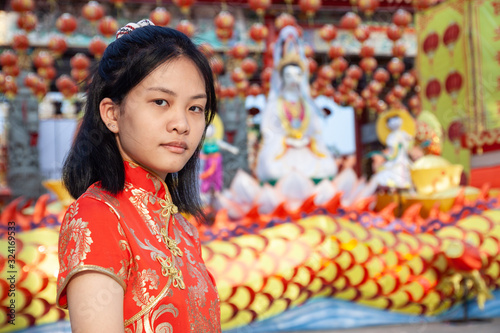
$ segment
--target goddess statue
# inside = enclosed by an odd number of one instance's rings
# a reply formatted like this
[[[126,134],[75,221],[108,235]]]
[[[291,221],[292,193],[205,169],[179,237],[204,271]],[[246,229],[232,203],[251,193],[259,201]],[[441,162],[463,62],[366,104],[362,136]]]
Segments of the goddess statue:
[[[408,152],[413,142],[416,130],[415,122],[412,116],[405,110],[392,109],[382,113],[377,120],[377,134],[381,142],[387,146],[382,155],[385,160],[381,166],[376,171],[374,177],[379,186],[394,189],[410,189],[412,185],[411,175],[410,171],[411,167],[411,161]]]
[[[260,150],[258,154],[256,173],[258,178],[262,181],[274,182],[292,171],[298,172],[309,178],[316,180],[333,177],[337,172],[337,167],[322,138],[321,133],[320,112],[311,97],[309,92],[308,73],[302,43],[295,28],[291,27],[286,27],[281,30],[274,52],[274,67],[271,79],[271,85],[267,103],[262,116],[261,125],[262,140]]]

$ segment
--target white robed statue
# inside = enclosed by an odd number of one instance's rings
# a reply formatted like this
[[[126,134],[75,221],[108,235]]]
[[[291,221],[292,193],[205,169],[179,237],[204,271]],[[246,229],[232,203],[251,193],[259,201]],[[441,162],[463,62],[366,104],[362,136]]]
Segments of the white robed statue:
[[[411,167],[411,161],[408,152],[413,142],[416,130],[415,122],[411,115],[405,110],[392,109],[382,113],[377,120],[377,134],[381,142],[387,146],[383,153],[385,161],[381,167],[376,172],[374,176],[378,186],[396,189],[411,189],[412,183],[410,171]]]
[[[320,112],[311,97],[309,89],[307,64],[302,43],[295,28],[291,27],[286,27],[281,30],[274,52],[274,67],[271,79],[271,85],[267,103],[262,116],[261,125],[262,140],[257,162],[256,175],[262,181],[275,181],[293,171],[298,172],[309,178],[316,180],[333,177],[337,172],[337,167],[334,160],[323,141],[321,134]]]

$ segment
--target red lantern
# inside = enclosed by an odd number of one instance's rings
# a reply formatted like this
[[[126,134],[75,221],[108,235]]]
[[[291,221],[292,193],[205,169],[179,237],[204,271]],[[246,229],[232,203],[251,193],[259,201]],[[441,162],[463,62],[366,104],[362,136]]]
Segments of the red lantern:
[[[105,13],[103,7],[96,1],[89,1],[87,4],[82,7],[82,12],[81,12],[83,17],[93,23],[99,20],[103,17]]]
[[[35,4],[33,0],[12,0],[11,3],[12,10],[18,13],[22,13],[34,10]]]
[[[315,72],[318,68],[318,63],[312,58],[307,58],[308,64],[309,73],[311,74]]]
[[[343,47],[339,45],[331,45],[329,49],[328,54],[331,59],[335,59],[341,57],[345,54],[345,51]]]
[[[259,43],[266,39],[269,31],[267,27],[261,23],[254,23],[251,27],[249,31],[249,35],[251,39],[255,41],[257,43]]]
[[[273,69],[270,67],[266,67],[261,73],[260,77],[261,81],[266,83],[270,82],[271,77],[272,75]]]
[[[256,12],[259,17],[263,17],[265,11],[271,4],[271,0],[249,0],[249,4],[250,8]]]
[[[388,82],[390,78],[390,74],[389,73],[386,69],[382,68],[379,68],[375,71],[374,76],[374,80],[378,81],[379,82],[383,85],[384,85]]]
[[[350,91],[348,87],[342,84],[340,84],[337,89],[338,93],[339,92],[346,97],[347,97],[348,92]],[[346,101],[346,98],[343,100]]]
[[[208,43],[204,42],[198,46],[198,49],[204,54],[207,59],[210,59],[213,55],[214,57],[215,52],[214,48]]]
[[[5,78],[4,85],[3,83],[5,94],[5,95],[7,98],[12,100],[16,95],[18,90],[17,85],[15,78],[8,75],[6,75]]]
[[[17,26],[21,29],[27,32],[29,32],[35,29],[38,22],[37,18],[35,14],[31,12],[27,12],[20,15],[17,21]]]
[[[453,22],[455,23],[450,24],[445,31],[443,37],[443,42],[444,44],[448,49],[450,53],[450,56],[453,56],[453,53],[456,41],[457,41],[460,35],[460,27],[457,23]]]
[[[357,86],[357,81],[352,78],[348,76],[345,76],[343,80],[342,79],[342,84],[350,90],[355,89]]]
[[[424,10],[432,6],[436,3],[436,0],[413,0],[413,3],[412,3],[415,9],[420,10]]]
[[[457,103],[457,97],[460,90],[462,88],[463,80],[462,76],[458,71],[454,70],[455,71],[450,72],[446,79],[445,83],[445,87],[447,92],[451,97],[454,105]]]
[[[391,24],[387,29],[386,33],[388,38],[394,42],[395,42],[401,38],[403,34],[403,29],[398,26],[394,24]]]
[[[397,99],[392,90],[385,96],[385,98],[384,99],[386,103],[392,106],[396,103],[398,99]]]
[[[337,29],[331,24],[326,24],[322,26],[323,27],[319,30],[319,34],[322,39],[327,43],[329,43],[337,37]]]
[[[340,26],[342,29],[351,30],[355,30],[361,23],[361,21],[360,17],[356,14],[352,12],[348,12],[342,17],[340,22]]]
[[[313,57],[314,55],[314,49],[308,44],[304,44],[304,53],[305,57]]]
[[[23,81],[23,82],[26,87],[33,88],[37,85],[40,80],[40,77],[33,73],[28,73],[25,77]]]
[[[299,6],[302,12],[304,12],[308,18],[312,18],[321,6],[322,4],[321,0],[299,0]]]
[[[77,53],[77,54],[73,56],[70,60],[70,64],[72,68],[78,69],[80,70],[87,69],[90,65],[90,60],[85,54],[81,53]]]
[[[262,94],[262,89],[258,84],[254,83],[249,86],[246,92],[246,95],[249,96],[256,96]]]
[[[57,29],[63,33],[67,35],[69,35],[73,33],[77,28],[77,21],[74,16],[68,13],[64,13],[57,19],[56,24]]]
[[[62,74],[56,81],[56,85],[57,89],[61,92],[66,99],[70,99],[72,97],[78,92],[78,88],[76,84],[73,80],[72,78],[65,74]]]
[[[346,102],[347,104],[352,106],[359,96],[355,91],[352,90],[348,92],[346,98]]]
[[[412,111],[416,114],[420,111],[420,105],[421,107],[420,98],[417,96],[419,95],[414,95],[408,100],[408,104]]]
[[[347,70],[346,74],[349,78],[350,77],[357,82],[362,77],[363,73],[360,67],[356,65],[351,65]]]
[[[232,38],[233,34],[233,29],[216,29],[216,34],[217,38],[223,42],[223,43],[227,43],[228,40]]]
[[[394,13],[393,18],[393,23],[397,26],[403,28],[407,27],[411,22],[412,20],[412,15],[407,11],[403,9],[399,9]]]
[[[64,54],[67,49],[67,44],[65,38],[58,36],[55,36],[51,37],[48,43],[48,47],[50,51],[54,54],[54,56],[59,58],[60,57]]]
[[[100,59],[102,56],[107,46],[107,44],[98,36],[96,36],[90,41],[89,46],[89,51],[92,55],[98,59]]]
[[[241,65],[240,66],[247,76],[247,77],[251,77],[256,71],[258,68],[257,62],[254,59],[250,58],[245,58],[241,63]]]
[[[360,55],[362,58],[373,57],[375,54],[375,50],[373,46],[363,44],[361,47],[360,51]]]
[[[402,60],[398,58],[392,58],[388,64],[387,67],[388,71],[393,75],[391,76],[395,79],[398,79],[402,72],[403,73],[405,69],[405,66]]]
[[[77,82],[83,82],[89,76],[89,72],[88,69],[81,69],[73,68],[70,73],[72,78]]]
[[[427,99],[431,102],[433,109],[435,112],[437,101],[441,93],[441,85],[438,79],[431,79],[427,84],[425,92],[426,94]]]
[[[322,95],[327,96],[325,97],[333,98],[335,91],[334,87],[330,84],[327,84],[322,90]]]
[[[370,36],[370,31],[368,27],[364,25],[359,25],[354,31],[354,35],[359,42],[362,43],[366,41]]]
[[[195,0],[173,0],[173,1],[176,6],[180,7],[181,11],[184,15],[188,15],[191,7],[193,5],[194,1]]]
[[[194,35],[195,31],[195,28],[193,24],[188,20],[182,20],[177,24],[176,29],[177,30],[183,33],[190,38]]]
[[[41,51],[33,58],[33,63],[36,68],[47,67],[52,67],[54,63],[54,59],[52,55],[49,52],[45,51]]]
[[[216,27],[216,28],[223,29],[232,29],[234,26],[235,20],[233,15],[227,11],[221,11],[214,19],[214,23]]]
[[[359,117],[360,116],[361,116],[366,104],[363,98],[359,96],[353,101],[352,105]]]
[[[48,91],[48,86],[44,79],[40,78],[36,85],[32,88],[32,90],[33,94],[37,97],[39,101],[41,101]]]
[[[439,37],[437,33],[435,32],[430,32],[424,40],[423,45],[423,49],[424,53],[428,56],[430,64],[432,65],[433,61],[433,56],[439,45]]]
[[[405,88],[398,84],[399,85],[394,86],[392,90],[393,95],[400,100],[404,98],[406,95],[407,91]]]
[[[239,43],[235,45],[234,45],[229,52],[229,56],[230,54],[233,58],[241,60],[247,57],[249,53],[249,49],[248,48],[245,44]]]
[[[116,33],[118,29],[118,23],[116,19],[114,17],[110,16],[106,16],[99,21],[99,25],[98,28],[102,35],[108,38],[114,36]]]
[[[371,76],[374,70],[377,68],[378,64],[377,60],[373,57],[364,57],[366,58],[362,58],[360,62],[360,66],[363,70],[368,76]]]
[[[406,53],[406,48],[405,44],[399,41],[393,44],[392,51],[393,56],[401,59],[404,58],[404,57]]]
[[[209,63],[213,72],[217,75],[219,75],[223,73],[224,69],[224,65],[223,61],[220,56],[216,55],[214,55],[209,59]]]
[[[415,77],[410,73],[408,71],[401,76],[399,80],[399,84],[403,87],[408,90],[415,85],[416,81]]]
[[[246,76],[245,72],[239,67],[235,67],[231,73],[231,78],[233,81],[233,82],[237,83],[242,81],[245,80]]]
[[[50,66],[48,67],[39,67],[37,70],[38,75],[44,79],[49,82],[55,78],[57,73],[54,67]]]
[[[333,98],[335,102],[336,103],[340,105],[344,105],[346,101],[346,96],[340,92],[338,91],[337,90],[334,94]]]
[[[459,152],[461,139],[462,137],[465,133],[465,127],[462,121],[460,120],[453,120],[449,125],[447,133],[449,139],[452,143],[455,148],[455,152],[458,154]]]
[[[370,97],[374,96],[378,96],[381,92],[383,88],[383,86],[380,82],[376,81],[370,81],[369,85],[368,83],[368,88],[370,92]]]
[[[171,16],[167,9],[163,7],[157,7],[150,13],[149,17],[152,22],[156,25],[165,27],[166,26],[170,23]]]
[[[358,8],[367,16],[372,16],[373,14],[379,6],[379,1],[377,0],[358,0]]]
[[[2,68],[5,75],[13,77],[15,77],[19,76],[20,73],[20,69],[18,65],[15,65],[11,66],[5,66]]]
[[[330,64],[331,68],[333,69],[335,73],[335,77],[340,78],[349,65],[346,59],[342,57],[336,57]]]
[[[297,23],[295,17],[287,13],[281,13],[275,20],[275,26],[278,30],[278,31],[285,27],[286,26],[295,26]]]
[[[388,108],[387,104],[384,101],[380,100],[379,99],[375,105],[375,109],[379,114],[387,110]]]
[[[232,98],[236,97],[237,93],[237,91],[235,87],[234,86],[230,86],[226,88],[226,94],[227,98]]]
[[[18,60],[18,56],[17,55],[14,51],[10,50],[6,50],[0,54],[0,64],[2,67],[7,66],[12,66],[17,65]]]
[[[336,74],[334,70],[331,66],[326,65],[322,65],[324,66],[321,66],[318,72],[318,76],[328,82],[329,82],[335,78]]]
[[[18,33],[13,36],[12,48],[18,52],[20,53],[24,53],[29,47],[29,40],[27,36],[23,33]]]

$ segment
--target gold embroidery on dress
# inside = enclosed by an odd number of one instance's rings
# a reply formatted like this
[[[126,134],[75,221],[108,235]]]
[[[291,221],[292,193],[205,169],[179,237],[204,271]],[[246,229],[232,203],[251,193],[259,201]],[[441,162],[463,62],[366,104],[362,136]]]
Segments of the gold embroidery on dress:
[[[157,290],[159,286],[159,277],[155,270],[150,269],[144,270],[143,268],[142,272],[138,272],[136,277],[136,281],[134,281],[134,287],[132,291],[134,300],[139,307],[143,308],[149,304],[155,299],[154,295],[149,295],[149,290]]]

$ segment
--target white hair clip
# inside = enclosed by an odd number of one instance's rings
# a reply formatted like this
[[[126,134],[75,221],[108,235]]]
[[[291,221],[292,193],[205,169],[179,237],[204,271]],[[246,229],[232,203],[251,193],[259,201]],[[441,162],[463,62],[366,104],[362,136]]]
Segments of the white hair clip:
[[[154,26],[154,23],[148,19],[144,19],[142,20],[141,20],[136,23],[131,22],[127,24],[123,27],[118,30],[116,34],[116,39],[120,38],[121,37],[126,34],[128,34],[134,30],[141,27],[150,26]]]

